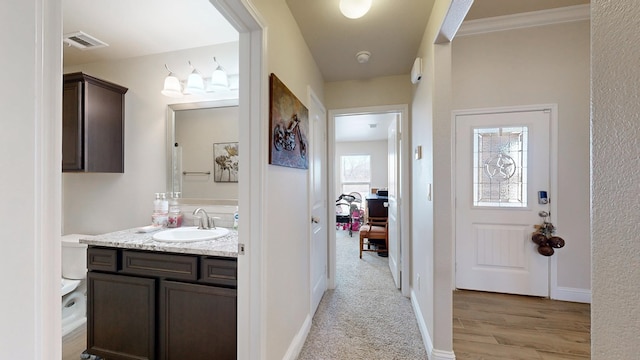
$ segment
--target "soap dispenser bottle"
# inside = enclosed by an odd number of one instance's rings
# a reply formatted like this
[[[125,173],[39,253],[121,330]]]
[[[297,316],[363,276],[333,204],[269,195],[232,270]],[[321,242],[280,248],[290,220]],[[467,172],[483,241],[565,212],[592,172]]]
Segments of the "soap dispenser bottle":
[[[181,193],[179,192],[172,193],[171,199],[169,202],[169,206],[168,221],[167,226],[171,228],[182,227],[183,217],[180,207],[179,200]]]
[[[239,216],[238,211],[239,213],[239,209],[240,208],[236,207],[233,217],[234,218],[233,222],[233,226],[234,230],[237,230],[238,228],[238,224]]]
[[[152,216],[152,225],[157,226],[166,226],[168,219],[168,204],[165,193],[155,193],[154,210]]]

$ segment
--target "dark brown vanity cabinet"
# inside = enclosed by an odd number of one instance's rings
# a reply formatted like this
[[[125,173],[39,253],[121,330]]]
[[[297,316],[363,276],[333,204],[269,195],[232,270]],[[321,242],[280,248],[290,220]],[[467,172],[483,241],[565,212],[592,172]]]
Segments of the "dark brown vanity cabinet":
[[[191,359],[236,359],[237,335],[237,259],[108,248],[88,247],[87,334],[87,352],[107,359],[157,359],[168,360]]]
[[[66,172],[97,172],[120,173],[124,172],[124,99],[127,88],[81,73],[64,74],[63,83],[63,151],[62,169]]]

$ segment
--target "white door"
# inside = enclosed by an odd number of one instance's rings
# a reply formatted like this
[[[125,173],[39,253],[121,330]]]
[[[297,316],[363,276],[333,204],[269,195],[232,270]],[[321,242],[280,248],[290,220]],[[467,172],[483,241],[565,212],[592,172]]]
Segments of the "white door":
[[[396,287],[400,289],[400,268],[401,264],[400,257],[401,252],[400,245],[398,218],[398,205],[397,201],[398,197],[398,154],[398,124],[399,126],[398,116],[391,122],[388,131],[388,247],[388,257],[389,265]]]
[[[542,222],[539,211],[549,211],[549,205],[538,200],[538,191],[549,191],[550,132],[551,110],[521,111],[464,115],[456,115],[456,288],[537,296],[549,296],[549,258],[538,253],[536,244],[530,240],[535,225]]]
[[[311,314],[314,314],[327,287],[328,241],[327,224],[328,220],[326,174],[327,139],[326,134],[326,110],[315,96],[311,95],[309,111],[311,146],[309,167],[310,207],[311,220],[310,233],[310,244],[309,248],[310,254]]]

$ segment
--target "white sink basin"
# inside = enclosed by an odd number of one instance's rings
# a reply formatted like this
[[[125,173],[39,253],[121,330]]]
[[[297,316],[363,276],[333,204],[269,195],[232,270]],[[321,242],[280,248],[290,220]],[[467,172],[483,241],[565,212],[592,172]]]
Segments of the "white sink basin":
[[[152,237],[154,240],[168,242],[193,242],[211,240],[227,235],[229,230],[225,228],[205,229],[199,229],[196,227],[182,227],[174,229],[166,230],[156,233]]]

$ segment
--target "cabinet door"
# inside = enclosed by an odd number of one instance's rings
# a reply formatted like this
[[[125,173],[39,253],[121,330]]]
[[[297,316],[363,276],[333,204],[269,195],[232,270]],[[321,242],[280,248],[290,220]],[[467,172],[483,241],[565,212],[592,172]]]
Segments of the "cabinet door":
[[[160,281],[160,308],[159,327],[160,359],[167,360],[179,360],[183,359],[196,360],[200,359],[205,360],[215,359],[217,360],[236,359],[236,329],[237,291],[233,289],[168,281]]]
[[[89,172],[103,172],[124,173],[124,95],[102,85],[88,81],[85,82],[84,115],[85,137],[86,141],[85,148],[85,170]]]
[[[63,117],[62,164],[63,171],[77,171],[83,169],[83,132],[82,95],[82,89],[83,83],[79,81],[73,82],[65,83],[63,89]]]
[[[87,278],[88,283],[87,296],[87,349],[90,354],[101,356],[107,359],[128,360],[155,359],[155,306],[156,280],[152,279],[126,276],[120,275],[89,272]]]

